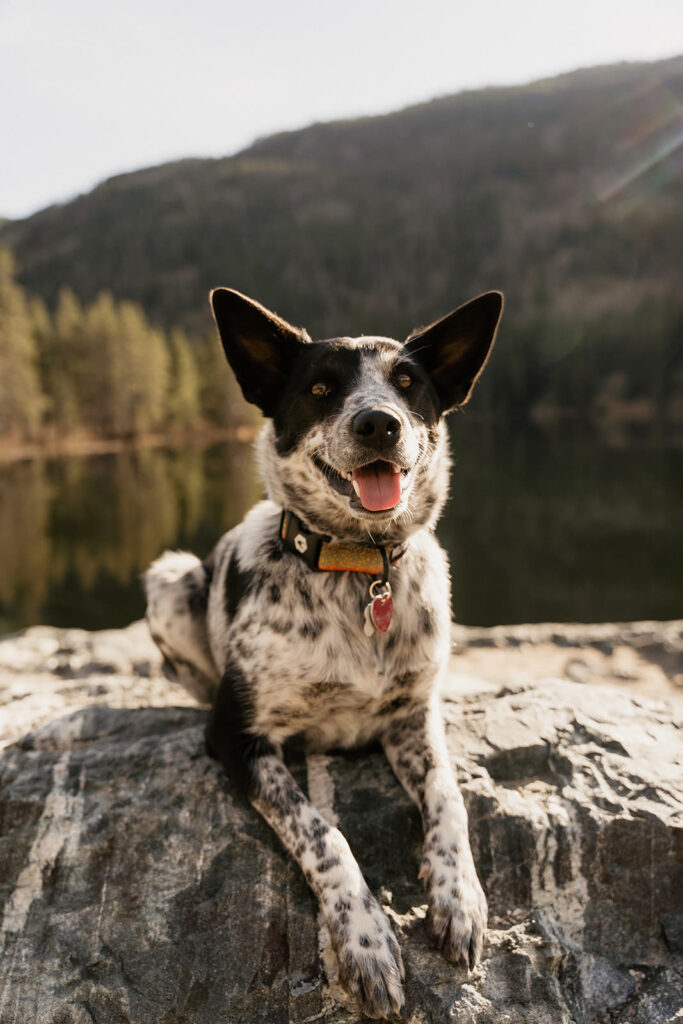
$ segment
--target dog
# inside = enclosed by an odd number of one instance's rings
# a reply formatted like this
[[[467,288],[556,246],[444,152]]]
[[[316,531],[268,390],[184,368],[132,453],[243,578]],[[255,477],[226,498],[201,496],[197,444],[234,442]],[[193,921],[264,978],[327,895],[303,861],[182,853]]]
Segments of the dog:
[[[299,864],[319,902],[338,960],[340,982],[368,1017],[389,1019],[404,1006],[402,957],[390,923],[368,887],[343,835],[320,814],[289,773],[281,754],[285,741],[299,739],[309,751],[349,748],[379,739],[399,780],[422,814],[425,841],[419,875],[427,885],[427,933],[448,960],[473,967],[482,953],[488,906],[470,852],[466,811],[447,754],[437,691],[450,651],[450,582],[447,560],[433,532],[447,495],[449,462],[445,414],[466,403],[491,351],[504,302],[500,292],[486,292],[400,343],[384,336],[339,337],[320,342],[238,291],[220,287],[211,293],[211,304],[225,354],[246,399],[258,406],[267,419],[256,446],[268,497],[220,540],[205,562],[185,552],[165,552],[146,572],[147,617],[152,635],[170,668],[200,699],[213,701],[205,733],[207,749],[272,827]]]

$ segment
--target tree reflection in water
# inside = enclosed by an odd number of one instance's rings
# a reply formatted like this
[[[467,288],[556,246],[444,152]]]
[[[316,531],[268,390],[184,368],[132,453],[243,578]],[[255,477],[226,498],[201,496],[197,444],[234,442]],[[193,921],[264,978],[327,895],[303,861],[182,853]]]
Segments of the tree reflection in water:
[[[93,628],[123,625],[144,613],[139,574],[165,547],[186,546],[206,555],[221,532],[237,523],[261,494],[249,445],[232,441],[206,450],[188,449],[180,451],[153,449],[46,461],[42,459],[0,466],[0,631],[8,631],[39,622]]]
[[[681,486],[683,479],[683,446],[653,426],[640,432],[601,437],[575,424],[541,432],[518,424],[471,423],[464,415],[453,422],[455,464],[450,501],[438,532],[450,555],[454,578],[455,609],[460,622],[481,625],[530,621],[597,621],[680,617],[683,602]],[[0,631],[11,631],[37,622],[94,628],[121,626],[145,612],[138,575],[166,547],[185,547],[206,556],[222,532],[237,523],[261,495],[251,445],[233,441],[204,449],[150,449],[99,456],[27,461],[0,465]]]

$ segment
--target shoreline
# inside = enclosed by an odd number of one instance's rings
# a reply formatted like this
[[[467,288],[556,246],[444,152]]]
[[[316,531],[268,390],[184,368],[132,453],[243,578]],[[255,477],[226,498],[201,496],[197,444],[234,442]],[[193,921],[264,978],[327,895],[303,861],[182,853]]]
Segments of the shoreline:
[[[159,448],[204,448],[216,443],[231,441],[248,443],[256,437],[261,427],[245,424],[234,427],[204,429],[190,432],[160,433],[150,433],[127,438],[101,438],[74,436],[30,442],[16,442],[0,440],[0,465],[41,458],[56,459],[74,456],[86,456]]]
[[[73,456],[90,456],[128,451],[164,448],[202,448],[225,441],[250,442],[256,437],[262,426],[262,421],[257,424],[242,423],[231,427],[205,427],[187,431],[153,432],[127,437],[102,438],[84,435],[46,436],[34,441],[23,441],[8,437],[0,437],[0,465],[40,458],[55,459]],[[593,432],[611,447],[622,447],[628,442],[624,432],[655,427],[661,418],[637,419],[616,416],[612,418],[592,418],[587,421]],[[534,412],[518,419],[527,426],[544,433],[552,432],[568,424],[578,424],[581,420],[581,410],[559,409],[552,415],[537,416]],[[667,441],[676,448],[683,447],[683,419],[674,418],[661,421],[672,429]],[[469,422],[502,424],[508,421],[495,416],[468,411]]]

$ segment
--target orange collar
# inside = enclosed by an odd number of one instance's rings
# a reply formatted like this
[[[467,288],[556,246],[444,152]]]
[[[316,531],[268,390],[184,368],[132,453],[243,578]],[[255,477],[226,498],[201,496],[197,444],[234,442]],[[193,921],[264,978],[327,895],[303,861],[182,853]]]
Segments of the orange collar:
[[[299,556],[313,571],[346,571],[377,575],[387,578],[389,567],[397,562],[407,550],[407,543],[390,548],[379,545],[349,543],[332,541],[330,538],[311,532],[296,515],[284,509],[280,525],[280,537],[286,549]]]

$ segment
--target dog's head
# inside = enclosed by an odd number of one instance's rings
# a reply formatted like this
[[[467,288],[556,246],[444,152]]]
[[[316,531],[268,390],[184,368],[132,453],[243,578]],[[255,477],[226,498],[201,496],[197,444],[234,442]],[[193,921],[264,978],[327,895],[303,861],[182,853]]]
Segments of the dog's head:
[[[447,493],[448,449],[443,418],[449,411],[466,403],[489,355],[502,309],[502,294],[487,291],[426,328],[415,331],[404,344],[384,337],[337,338],[317,342],[256,302],[229,288],[214,289],[210,298],[225,353],[247,400],[257,405],[270,420],[261,435],[260,454],[268,496],[303,519],[312,530],[341,539],[397,543],[417,529],[435,524]]]

